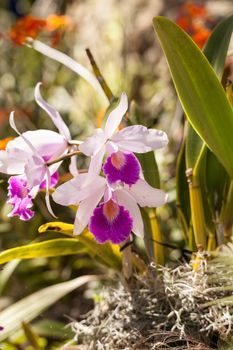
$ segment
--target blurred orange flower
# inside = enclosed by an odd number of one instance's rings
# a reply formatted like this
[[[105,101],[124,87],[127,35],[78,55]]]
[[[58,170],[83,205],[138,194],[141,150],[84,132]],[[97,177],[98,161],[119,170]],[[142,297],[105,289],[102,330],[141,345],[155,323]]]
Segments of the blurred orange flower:
[[[211,31],[206,25],[210,18],[209,14],[205,5],[192,3],[193,2],[185,2],[180,7],[176,21],[176,23],[188,33],[199,47],[202,48],[210,35]]]
[[[27,38],[29,37],[34,39],[42,32],[52,33],[51,39],[54,46],[60,41],[62,31],[65,29],[72,29],[72,22],[68,16],[51,15],[47,19],[43,19],[39,18],[29,15],[27,15],[18,20],[14,26],[10,29],[9,35],[10,39],[17,45],[21,45],[25,43]]]
[[[47,21],[30,15],[27,15],[17,21],[15,25],[10,29],[9,35],[10,39],[17,45],[21,45],[25,43],[27,37],[36,38],[41,31],[46,27]]]
[[[10,141],[14,139],[14,137],[6,137],[8,138],[1,139],[0,142],[0,150],[5,150],[8,143]]]

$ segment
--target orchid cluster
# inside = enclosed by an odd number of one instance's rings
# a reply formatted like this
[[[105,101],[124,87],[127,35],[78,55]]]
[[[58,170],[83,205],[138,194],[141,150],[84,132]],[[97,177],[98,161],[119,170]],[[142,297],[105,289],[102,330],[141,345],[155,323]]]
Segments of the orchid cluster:
[[[58,112],[41,97],[39,82],[35,89],[35,99],[38,104],[49,116],[58,130],[58,132],[47,130],[28,131],[20,133],[15,125],[13,112],[10,116],[10,125],[19,136],[8,142],[5,150],[0,151],[0,172],[11,176],[8,181],[8,202],[13,208],[8,216],[18,216],[23,220],[30,220],[34,214],[32,208],[33,200],[41,189],[45,189],[46,193],[45,199],[49,212],[54,215],[50,204],[49,189],[56,186],[58,182],[58,170],[64,158],[70,157],[70,172],[73,178],[57,187],[51,196],[56,203],[66,206],[74,205],[78,208],[76,213],[74,225],[74,234],[79,235],[87,225],[98,243],[103,243],[109,240],[114,244],[118,244],[126,240],[132,232],[136,235],[142,237],[144,232],[140,207],[157,207],[163,205],[166,201],[167,196],[162,190],[151,187],[144,179],[140,164],[134,153],[145,153],[166,146],[168,141],[167,136],[163,131],[147,128],[141,125],[135,125],[118,129],[128,109],[128,100],[126,94],[122,93],[117,107],[110,112],[105,127],[96,129],[93,135],[83,141],[72,140],[70,132]],[[76,166],[76,157],[79,152],[90,158],[89,168],[86,173],[79,172]]]

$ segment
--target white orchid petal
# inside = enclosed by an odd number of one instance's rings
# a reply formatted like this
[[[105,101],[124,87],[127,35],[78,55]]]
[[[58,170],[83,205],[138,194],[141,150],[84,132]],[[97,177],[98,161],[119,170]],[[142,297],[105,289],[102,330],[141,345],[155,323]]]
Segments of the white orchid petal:
[[[78,208],[75,219],[74,226],[74,235],[79,235],[88,224],[92,215],[94,210],[100,201],[103,195],[103,189],[99,189],[99,190],[89,197],[81,202]]]
[[[21,134],[18,130],[15,123],[14,118],[14,112],[12,112],[10,113],[9,122],[11,127],[25,142],[34,154],[38,156],[39,158],[40,156],[35,148],[30,141],[26,138],[25,139],[24,133]]]
[[[40,91],[40,87],[42,83],[38,83],[35,88],[35,99],[38,104],[50,117],[54,124],[57,128],[59,132],[67,141],[71,139],[71,135],[69,130],[67,126],[64,122],[61,116],[58,111],[44,100],[41,95]]]
[[[117,147],[119,146],[114,143],[110,141],[109,140],[106,144],[106,150],[109,155],[111,155],[113,153],[117,152],[119,148]]]
[[[119,103],[115,109],[111,111],[106,122],[105,129],[105,134],[107,138],[110,138],[117,129],[120,124],[123,117],[127,111],[128,109],[128,99],[126,93],[123,92],[120,97],[120,99]]]
[[[159,189],[154,188],[148,184],[145,180],[141,179],[139,179],[135,185],[129,186],[128,187],[127,191],[134,197],[138,204],[142,207],[151,207],[153,208],[161,206],[165,204],[167,200],[167,194],[163,191]]]
[[[98,153],[104,146],[107,140],[105,136],[104,132],[102,129],[98,128],[99,129],[95,129],[94,134],[86,139],[79,147],[79,150],[84,154],[87,156],[92,156]]]
[[[154,129],[148,129],[144,126],[140,125],[133,125],[135,126],[130,126],[123,129],[114,134],[111,140],[118,145],[121,150],[130,151],[128,152],[144,153],[161,148],[165,147],[168,143],[168,139],[166,133],[162,131]]]
[[[25,160],[23,157],[25,154],[20,154],[20,157],[13,157],[6,151],[0,151],[0,172],[3,173],[7,174],[12,175],[22,174],[24,172]]]
[[[69,170],[71,174],[73,177],[77,177],[79,174],[77,167],[77,156],[75,155],[76,156],[72,156],[70,161]]]
[[[61,185],[56,189],[52,196],[54,201],[57,203],[65,206],[70,205],[76,205],[78,204],[92,195],[96,192],[100,191],[104,191],[106,180],[102,177],[98,176],[92,183],[87,183],[88,174],[79,174],[76,178],[72,179]]]
[[[54,60],[61,63],[79,75],[89,83],[104,99],[107,103],[107,99],[98,81],[94,75],[87,69],[77,62],[65,54],[37,40],[33,40],[32,47],[37,51],[48,57],[49,57]]]
[[[88,173],[87,181],[88,183],[93,181],[100,173],[101,171],[103,158],[105,153],[105,148],[102,148],[96,155],[92,156],[90,162],[88,171],[87,175]]]
[[[45,200],[47,208],[50,214],[55,218],[57,218],[57,217],[54,213],[51,207],[50,198],[49,190],[51,181],[51,177],[49,171],[48,167],[47,169],[46,167],[46,191]]]
[[[134,198],[126,191],[122,189],[119,189],[114,192],[116,194],[117,200],[120,205],[123,205],[125,209],[129,211],[130,214],[133,219],[133,226],[132,230],[137,236],[142,237],[144,236],[144,228],[140,210]]]
[[[25,165],[24,173],[25,173],[27,181],[27,183],[30,188],[40,185],[43,181],[44,178],[46,174],[47,168],[44,163],[43,159],[39,158],[36,156],[32,155],[32,157],[28,159],[27,163]]]

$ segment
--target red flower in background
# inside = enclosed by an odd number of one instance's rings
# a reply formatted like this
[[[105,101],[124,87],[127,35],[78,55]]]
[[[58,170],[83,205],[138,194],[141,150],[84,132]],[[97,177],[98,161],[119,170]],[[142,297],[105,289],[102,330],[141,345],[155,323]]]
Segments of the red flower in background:
[[[72,29],[72,23],[69,17],[67,16],[52,15],[45,19],[38,18],[30,15],[27,15],[18,20],[14,26],[10,29],[9,35],[10,39],[17,45],[21,45],[25,43],[28,37],[35,39],[41,32],[50,33],[51,35],[52,45],[54,46],[58,44],[62,35],[63,31],[68,28],[68,29]]]
[[[205,5],[192,3],[193,2],[186,2],[181,5],[176,21],[176,23],[188,33],[199,47],[202,48],[210,35],[211,31],[207,26],[210,19],[210,16],[207,9]]]

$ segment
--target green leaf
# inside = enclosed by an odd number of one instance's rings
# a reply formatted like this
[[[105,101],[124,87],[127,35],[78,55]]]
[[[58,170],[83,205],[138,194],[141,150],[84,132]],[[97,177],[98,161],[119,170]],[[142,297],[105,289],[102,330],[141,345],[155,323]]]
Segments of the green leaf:
[[[86,247],[81,243],[75,239],[69,238],[56,239],[50,240],[43,242],[30,244],[6,250],[0,253],[0,264],[8,262],[14,259],[29,259],[41,257],[49,257],[60,256],[65,255],[78,254],[86,252]]]
[[[7,264],[5,265],[3,270],[0,273],[0,295],[1,295],[8,281],[15,270],[20,262],[20,260],[18,259],[14,259],[16,260],[11,261]]]
[[[233,14],[219,23],[214,30],[208,40],[206,46],[205,44],[204,53],[205,55],[215,71],[220,80],[221,80],[224,68],[224,65],[228,49],[232,34],[233,28]]]
[[[120,271],[122,267],[122,255],[120,251],[119,245],[115,245],[108,242],[104,244],[97,243],[94,237],[88,230],[84,230],[81,235],[73,236],[73,225],[61,222],[50,222],[39,227],[39,233],[44,233],[48,231],[56,231],[75,238],[71,240],[75,240],[77,244],[80,244],[85,247],[85,251],[93,258],[103,264]]]
[[[159,17],[154,18],[154,27],[165,53],[174,83],[180,100],[185,113],[195,130],[207,144],[210,149],[215,153],[219,160],[224,166],[232,178],[233,176],[233,155],[232,151],[233,143],[232,133],[233,127],[233,111],[227,99],[224,91],[217,77],[209,63],[203,54],[186,33],[179,28],[176,24],[165,18]]]
[[[67,282],[60,283],[53,286],[48,287],[30,295],[22,299],[4,310],[0,314],[0,323],[4,328],[4,332],[0,332],[0,341],[4,340],[14,332],[21,327],[21,322],[29,322],[38,316],[46,309],[67,294],[76,289],[91,281],[97,280],[99,276],[92,275],[87,276],[82,276]]]
[[[33,330],[34,331],[40,336],[48,338],[61,339],[71,339],[74,337],[75,333],[70,328],[64,327],[67,325],[65,324],[57,321],[51,320],[43,320],[31,325],[31,326]]]
[[[176,200],[177,214],[184,233],[185,240],[188,244],[188,231],[189,225],[191,218],[190,207],[189,188],[185,171],[186,171],[185,154],[185,146],[186,148],[185,142],[183,142],[178,156],[176,167]]]

